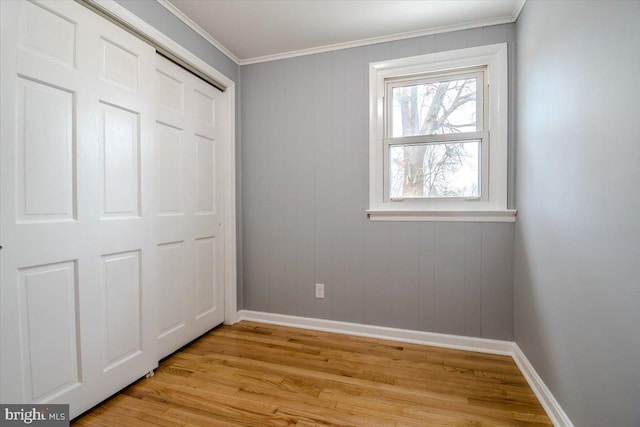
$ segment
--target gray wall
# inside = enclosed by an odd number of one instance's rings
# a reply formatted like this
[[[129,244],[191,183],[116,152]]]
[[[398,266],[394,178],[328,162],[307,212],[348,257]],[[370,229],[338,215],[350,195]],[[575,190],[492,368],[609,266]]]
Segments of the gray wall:
[[[515,235],[515,336],[517,342],[576,426],[640,426],[640,199],[637,194],[640,183],[640,2],[540,2],[528,1],[517,23],[517,205],[519,212]]]
[[[515,41],[515,24],[510,24],[448,33],[246,66],[241,66],[243,236],[244,278],[243,305],[245,309],[437,332],[505,339],[513,339],[513,224],[369,222],[365,214],[368,204],[368,63],[375,61],[494,43]],[[314,299],[314,283],[326,284],[326,299]]]

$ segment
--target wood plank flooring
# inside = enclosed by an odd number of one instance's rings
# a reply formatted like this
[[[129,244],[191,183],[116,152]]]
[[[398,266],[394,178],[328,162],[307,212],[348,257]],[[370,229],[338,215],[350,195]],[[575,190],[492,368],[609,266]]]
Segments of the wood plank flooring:
[[[245,321],[232,326],[219,327],[162,361],[154,377],[141,380],[75,421],[74,426],[281,426],[295,425],[302,426],[548,426],[552,424],[511,357],[484,354],[255,323]]]

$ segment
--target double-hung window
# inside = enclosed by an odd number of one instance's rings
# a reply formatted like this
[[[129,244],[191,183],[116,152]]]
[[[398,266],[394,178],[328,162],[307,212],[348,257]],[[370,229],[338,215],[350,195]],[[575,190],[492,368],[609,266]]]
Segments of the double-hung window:
[[[506,43],[421,56],[370,64],[370,95],[371,99],[370,138],[370,217],[375,220],[445,220],[512,221],[515,212],[507,208],[507,68]]]

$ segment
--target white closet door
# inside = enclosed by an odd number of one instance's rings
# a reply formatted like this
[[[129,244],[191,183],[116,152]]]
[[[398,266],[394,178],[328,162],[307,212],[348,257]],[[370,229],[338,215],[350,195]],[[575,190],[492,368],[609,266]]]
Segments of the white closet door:
[[[224,321],[224,244],[222,221],[223,207],[222,146],[221,124],[224,120],[219,103],[221,92],[157,54],[156,71],[157,99],[156,122],[157,184],[157,213],[158,233],[156,238],[158,259],[158,290],[159,307],[157,320],[158,358],[162,358]]]
[[[69,403],[72,418],[158,366],[151,290],[156,279],[155,206],[153,155],[155,52],[151,47],[72,1],[24,2],[1,2],[2,27],[1,232],[1,358],[1,402]]]

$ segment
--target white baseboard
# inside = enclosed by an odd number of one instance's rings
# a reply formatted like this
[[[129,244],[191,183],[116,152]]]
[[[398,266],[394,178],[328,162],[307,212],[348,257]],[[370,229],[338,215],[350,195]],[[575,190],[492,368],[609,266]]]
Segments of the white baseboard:
[[[534,392],[555,427],[575,427],[519,347],[515,342],[427,332],[328,320],[246,310],[239,310],[236,317],[238,322],[244,320],[321,331],[383,339],[395,341],[426,345],[494,354],[511,356]]]
[[[553,395],[519,347],[517,343],[513,343],[513,352],[512,357],[543,407],[554,426],[561,427],[575,427]]]
[[[509,341],[504,341],[444,334],[360,324],[353,323],[287,315],[241,310],[238,314],[238,320],[244,320],[330,332],[375,338],[456,349],[511,356],[513,343]]]

